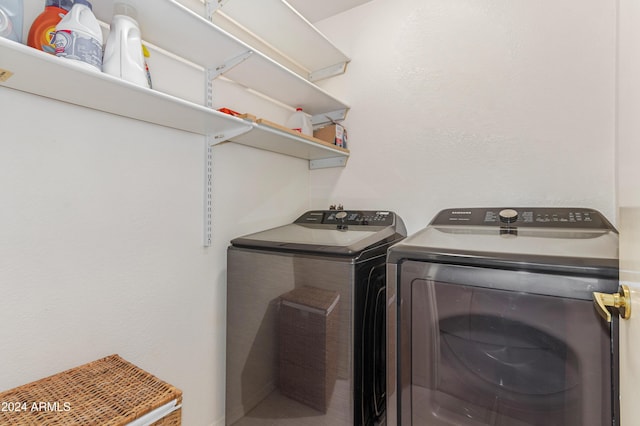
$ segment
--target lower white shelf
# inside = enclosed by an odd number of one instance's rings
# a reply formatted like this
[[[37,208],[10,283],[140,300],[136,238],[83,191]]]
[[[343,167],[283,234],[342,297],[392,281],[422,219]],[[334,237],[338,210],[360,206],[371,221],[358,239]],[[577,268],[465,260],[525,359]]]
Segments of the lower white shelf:
[[[230,141],[240,144],[309,160],[311,169],[320,168],[345,166],[350,153],[348,150],[326,142],[300,134],[263,119],[251,122],[253,129],[249,132],[240,134],[231,138]]]

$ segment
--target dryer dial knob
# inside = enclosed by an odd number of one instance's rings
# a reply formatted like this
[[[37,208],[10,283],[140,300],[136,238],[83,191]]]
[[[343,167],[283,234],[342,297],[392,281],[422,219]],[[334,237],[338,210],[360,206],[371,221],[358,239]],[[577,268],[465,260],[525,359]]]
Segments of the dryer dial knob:
[[[499,212],[499,217],[501,222],[507,223],[511,223],[515,222],[518,218],[518,213],[516,210],[512,209],[504,209]]]
[[[344,219],[347,217],[347,212],[343,211],[341,211],[336,214],[336,218],[339,219],[343,220]]]

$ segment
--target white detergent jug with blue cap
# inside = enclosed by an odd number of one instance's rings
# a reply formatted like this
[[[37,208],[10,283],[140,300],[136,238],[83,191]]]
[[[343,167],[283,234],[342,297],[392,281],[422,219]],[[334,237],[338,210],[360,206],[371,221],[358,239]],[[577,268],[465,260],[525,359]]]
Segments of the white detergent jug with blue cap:
[[[89,69],[102,71],[102,47],[103,41],[101,28],[92,11],[92,6],[90,2],[86,0],[75,0],[72,8],[57,25],[54,40],[56,56],[73,60],[74,63],[79,64]]]
[[[22,42],[23,10],[23,0],[0,0],[0,36],[18,42]]]
[[[114,14],[111,25],[110,32],[107,38],[103,61],[103,72],[107,73],[138,85],[145,87],[150,87],[144,57],[140,30],[136,18],[137,13],[135,8],[129,4],[116,2],[114,5]]]

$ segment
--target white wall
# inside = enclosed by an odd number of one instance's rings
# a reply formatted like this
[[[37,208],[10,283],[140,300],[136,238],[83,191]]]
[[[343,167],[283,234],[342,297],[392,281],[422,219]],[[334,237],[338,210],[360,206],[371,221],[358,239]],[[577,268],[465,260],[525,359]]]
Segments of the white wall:
[[[352,208],[383,208],[396,210],[405,220],[411,233],[424,226],[439,209],[457,206],[486,206],[551,205],[596,207],[614,221],[615,54],[616,4],[597,0],[528,1],[420,0],[376,0],[319,23],[318,27],[352,58],[346,74],[322,84],[330,91],[344,98],[352,107],[345,123],[349,131],[352,156],[345,170],[324,170],[311,172],[311,204],[317,208],[337,200]]]
[[[110,354],[116,353],[184,391],[183,425],[223,424],[224,400],[226,285],[226,246],[232,237],[290,221],[308,207],[308,162],[231,144],[214,147],[214,245],[203,248],[204,137],[84,109],[0,87],[3,135],[0,141],[0,292],[0,392]]]
[[[184,393],[183,425],[210,425],[224,416],[224,395],[226,247],[231,237],[289,221],[307,208],[307,162],[234,145],[224,145],[214,148],[214,245],[203,248],[203,203],[204,141],[202,137],[76,107],[0,87],[3,134],[0,149],[0,309],[0,391],[115,353],[180,388]]]
[[[75,107],[0,87],[3,135],[0,144],[0,328],[0,391],[115,352],[184,391],[183,425],[219,424],[224,415],[224,363],[226,247],[232,237],[288,222],[304,210],[341,202],[347,207],[393,209],[404,217],[411,233],[424,226],[437,210],[450,206],[551,204],[593,206],[614,217],[615,4],[593,0],[572,0],[535,2],[450,0],[375,0],[358,8],[322,22],[319,26],[353,58],[346,75],[322,83],[329,91],[352,105],[348,118],[352,155],[346,168],[307,172],[308,162],[226,143],[214,149],[214,244],[209,248],[202,247],[204,143],[202,137]],[[227,82],[216,83],[216,107],[225,106],[280,122],[289,112],[263,104]],[[186,70],[154,75],[157,86],[192,99],[201,99],[201,85]],[[152,72],[163,67],[160,58],[152,56]]]
[[[640,156],[640,29],[637,24],[640,14],[640,5],[637,1],[619,0],[620,8],[619,18],[620,22],[619,30],[620,38],[619,67],[618,102],[619,113],[617,151],[618,207],[640,207],[640,168],[638,164]]]
[[[0,87],[1,136],[0,141],[0,292],[0,392],[110,354],[116,353],[184,391],[183,425],[224,425],[226,302],[226,248],[231,238],[290,221],[308,208],[308,161],[226,143],[214,147],[213,244],[207,248],[203,247],[205,137],[81,108]],[[155,89],[196,102],[204,102],[203,72],[153,50],[149,61]],[[227,81],[215,81],[214,108],[224,106],[283,123],[291,110],[272,104]],[[25,0],[25,23],[31,23],[44,6],[44,0]]]

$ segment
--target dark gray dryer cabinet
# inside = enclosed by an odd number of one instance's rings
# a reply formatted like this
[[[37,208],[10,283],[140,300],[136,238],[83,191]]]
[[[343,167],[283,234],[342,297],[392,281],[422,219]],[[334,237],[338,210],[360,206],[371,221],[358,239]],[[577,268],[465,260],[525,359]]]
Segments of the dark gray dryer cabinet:
[[[386,373],[385,316],[386,255],[388,247],[407,236],[403,221],[391,211],[308,211],[291,224],[234,239],[228,250],[226,412],[227,424],[247,425],[269,420],[272,424],[371,425],[384,419],[385,412]]]

